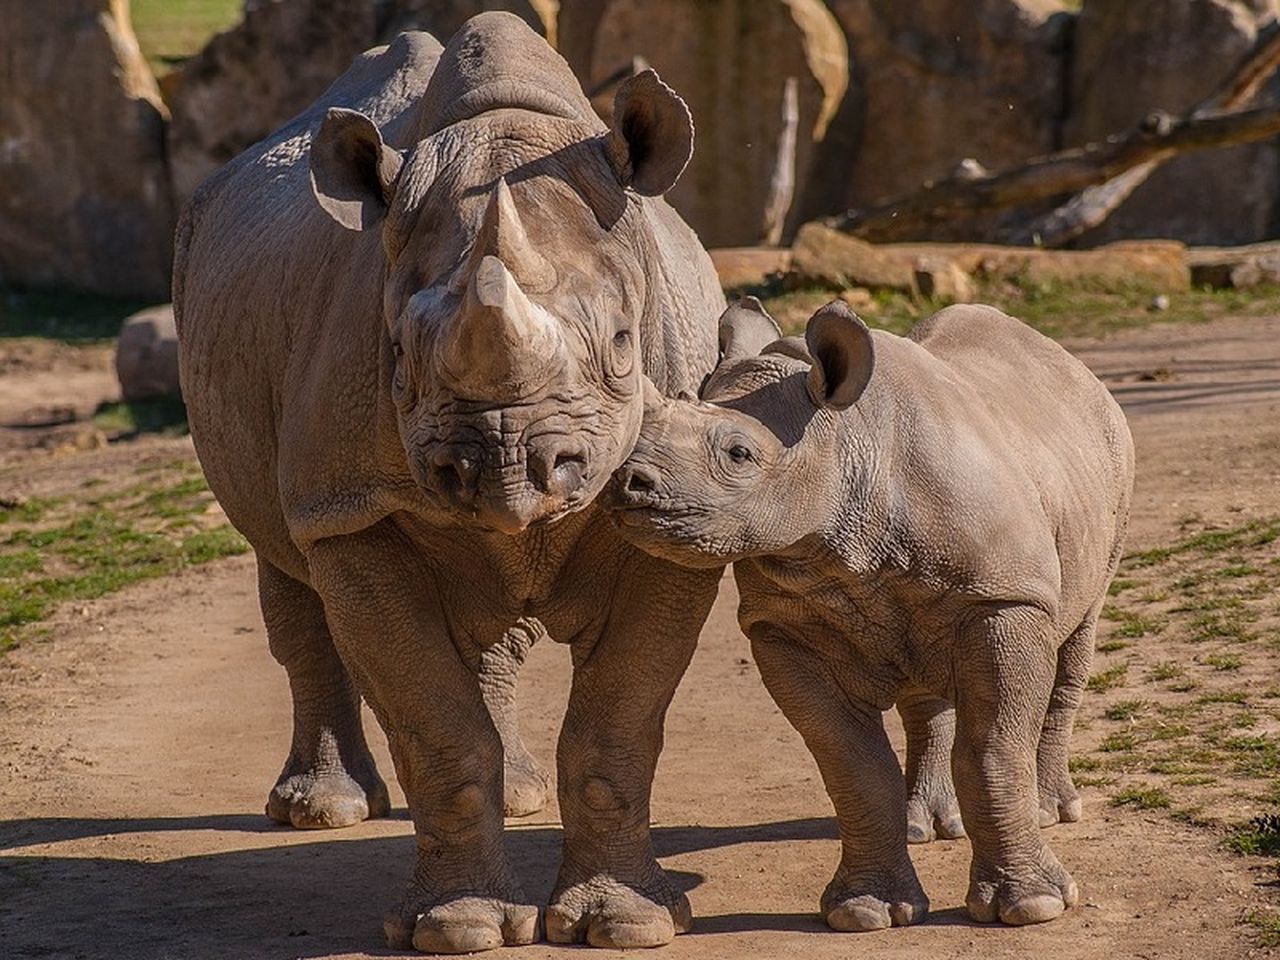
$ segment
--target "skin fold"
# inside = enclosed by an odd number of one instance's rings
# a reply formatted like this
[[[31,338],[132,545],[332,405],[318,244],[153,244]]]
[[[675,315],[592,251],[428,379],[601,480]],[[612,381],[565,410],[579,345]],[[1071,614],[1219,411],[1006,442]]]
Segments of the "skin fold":
[[[638,443],[610,491],[618,527],[651,554],[696,568],[732,563],[742,599],[738,615],[768,689],[816,758],[839,819],[843,857],[820,905],[827,922],[837,930],[865,930],[918,922],[929,906],[908,856],[904,804],[919,826],[919,781],[937,782],[941,757],[949,754],[960,814],[974,850],[966,905],[974,920],[1024,924],[1053,919],[1079,899],[1076,884],[1040,836],[1040,825],[1079,818],[1080,804],[1066,766],[1071,727],[1087,680],[1098,614],[1122,552],[1133,481],[1133,446],[1123,414],[1098,379],[1057,344],[990,307],[956,305],[921,323],[905,338],[870,330],[839,301],[812,317],[804,338],[782,338],[757,301],[732,306],[721,320],[722,359],[696,401],[676,401],[651,390]],[[897,703],[907,730],[911,794],[883,729],[882,712]],[[954,747],[928,729],[944,730],[954,721]]]
[[[518,18],[497,12],[473,18],[444,49],[427,34],[409,33],[363,56],[306,112],[216,174],[196,193],[180,224],[174,296],[192,433],[212,490],[258,553],[262,603],[272,651],[288,672],[295,707],[293,745],[267,806],[273,818],[302,827],[338,826],[387,813],[387,795],[359,728],[362,697],[383,726],[414,823],[418,854],[412,882],[384,924],[392,947],[455,954],[535,939],[540,911],[521,890],[502,845],[503,812],[530,812],[544,804],[549,778],[520,742],[513,695],[520,663],[542,635],[571,645],[575,676],[557,753],[557,786],[564,825],[563,863],[544,921],[548,938],[607,946],[657,946],[689,926],[689,903],[656,865],[649,837],[649,794],[667,707],[716,593],[717,571],[692,571],[643,552],[621,537],[594,500],[635,443],[647,382],[672,395],[696,389],[715,363],[715,319],[725,307],[713,267],[694,235],[661,199],[690,158],[693,130],[687,107],[649,70],[619,88],[612,128],[598,120],[565,63]]]

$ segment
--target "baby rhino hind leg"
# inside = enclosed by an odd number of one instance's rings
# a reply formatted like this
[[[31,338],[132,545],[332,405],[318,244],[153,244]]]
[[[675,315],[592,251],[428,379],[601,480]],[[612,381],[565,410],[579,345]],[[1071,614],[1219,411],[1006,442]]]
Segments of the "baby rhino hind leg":
[[[258,563],[260,601],[273,656],[287,669],[293,702],[293,729],[291,749],[281,774],[268,799],[266,812],[273,820],[301,828],[327,828],[349,826],[368,818],[385,817],[390,811],[389,796],[365,741],[360,714],[360,699],[334,647],[319,596],[313,590],[260,558]]]
[[[927,915],[929,905],[907,853],[904,778],[884,729],[881,711],[871,704],[857,701],[841,688],[832,666],[798,643],[774,634],[756,636],[753,631],[752,650],[767,689],[813,753],[837,814],[842,846],[841,862],[821,899],[821,911],[828,925],[839,931],[865,931],[918,923]]]
[[[950,763],[955,730],[955,713],[950,703],[919,690],[910,690],[900,696],[896,706],[902,719],[906,736],[907,822],[907,838],[909,843],[928,843],[936,838],[953,839],[964,836],[964,828],[952,780]]]
[[[1100,604],[1090,611],[1084,622],[1068,637],[1059,650],[1054,685],[1039,742],[1037,761],[1040,826],[1045,827],[1058,823],[1079,821],[1082,812],[1081,802],[1069,773],[1069,750],[1075,717],[1081,703],[1091,667],[1095,645],[1097,620],[1101,608]]]
[[[1047,615],[1026,605],[992,605],[963,625],[955,654],[957,735],[953,756],[953,770],[965,825],[974,849],[966,907],[977,922],[1002,921],[1015,926],[1052,920],[1078,901],[1078,887],[1040,836],[1037,794],[1036,750],[1054,682],[1056,652]]]

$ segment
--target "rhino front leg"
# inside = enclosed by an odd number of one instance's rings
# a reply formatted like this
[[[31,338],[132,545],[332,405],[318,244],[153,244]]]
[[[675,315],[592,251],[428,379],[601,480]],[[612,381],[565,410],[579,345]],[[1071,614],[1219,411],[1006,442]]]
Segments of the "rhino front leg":
[[[950,702],[913,688],[900,696],[896,705],[906,732],[907,837],[908,843],[928,843],[936,838],[953,839],[964,836],[964,829],[951,775],[951,753],[955,732],[955,712]]]
[[[1097,621],[1102,605],[1100,601],[1082,623],[1068,638],[1058,651],[1056,676],[1039,743],[1037,763],[1041,827],[1047,827],[1057,823],[1078,821],[1082,813],[1082,805],[1069,771],[1070,742],[1075,720],[1088,681],[1095,646]]]
[[[842,847],[841,862],[821,898],[821,912],[828,925],[837,931],[866,931],[917,923],[927,916],[929,903],[908,856],[905,817],[906,793],[902,772],[883,726],[883,713],[874,705],[860,700],[841,684],[840,665],[829,663],[801,642],[764,625],[752,630],[752,651],[767,690],[812,751],[837,815]]]
[[[622,948],[660,946],[690,928],[691,913],[687,897],[671,883],[656,861],[650,839],[649,808],[652,779],[662,744],[665,712],[692,655],[700,631],[716,595],[721,571],[690,571],[635,552],[619,572],[612,607],[603,613],[604,629],[598,636],[573,642],[574,680],[558,747],[558,795],[564,827],[563,861],[546,915],[547,939],[558,943],[585,942],[598,947]]]
[[[322,594],[337,649],[385,731],[415,827],[418,860],[412,880],[398,908],[385,921],[389,946],[432,953],[468,953],[536,939],[537,907],[527,902],[511,869],[502,840],[503,814],[502,743],[483,700],[477,678],[478,664],[467,664],[450,635],[446,618],[420,552],[388,520],[364,532],[317,543],[308,557],[317,590]]]
[[[389,814],[390,804],[386,786],[379,775],[363,734],[359,697],[333,645],[320,597],[308,587],[259,557],[258,564],[259,597],[273,657],[285,667],[289,678],[293,708],[292,744],[283,769],[267,800],[266,812],[273,820],[301,828],[341,827]]]
[[[1036,752],[1054,680],[1057,653],[1047,615],[1036,608],[1018,605],[994,605],[962,627],[954,654],[957,732],[952,768],[965,825],[973,850],[967,905],[971,917],[980,922],[999,920],[1014,926],[1052,920],[1078,900],[1078,887],[1040,836]]]
[[[483,698],[502,741],[504,756],[504,814],[510,817],[522,817],[535,813],[547,805],[551,777],[527,749],[520,735],[515,696],[519,673],[533,645],[546,634],[542,626],[537,620],[522,619],[506,632],[500,642],[485,650],[481,655],[478,678]]]

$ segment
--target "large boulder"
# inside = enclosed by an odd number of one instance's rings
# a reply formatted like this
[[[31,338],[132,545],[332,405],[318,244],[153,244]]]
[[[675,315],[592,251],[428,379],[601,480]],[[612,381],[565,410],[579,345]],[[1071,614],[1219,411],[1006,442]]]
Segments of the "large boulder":
[[[589,92],[607,96],[639,56],[689,103],[697,133],[693,162],[667,197],[708,247],[743,246],[778,238],[785,230],[801,186],[809,181],[815,154],[848,87],[848,52],[837,22],[818,0],[562,0],[558,29],[561,50]]]
[[[1063,0],[828,0],[846,34],[854,69],[850,98],[830,136],[831,143],[857,142],[857,154],[844,201],[848,207],[862,207],[920,187],[925,181],[948,175],[962,159],[974,158],[990,169],[1016,164],[1056,148],[1066,82],[1067,52],[1072,16]],[[809,215],[833,212],[810,206]]]
[[[152,75],[139,50],[130,23],[127,0],[63,0],[55,4],[0,0],[0,211],[0,284],[67,285],[104,293],[154,299],[168,297],[173,215],[165,158],[165,111]]]
[[[1087,0],[1077,26],[1072,77],[1071,112],[1065,128],[1068,145],[1086,143],[1131,128],[1155,108],[1179,115],[1215,93],[1256,42],[1260,23],[1278,12],[1275,0]],[[1234,244],[1255,241],[1270,235],[1280,183],[1280,151],[1274,141],[1182,157],[1161,168],[1088,239],[1101,242],[1121,237],[1173,237],[1189,243]]]
[[[174,192],[183,203],[206,177],[309,105],[363,51],[408,29],[424,30],[446,41],[469,17],[486,10],[504,10],[516,13],[544,34],[545,0],[536,5],[528,0],[246,0],[244,19],[235,27],[217,36],[198,54],[164,79],[164,92],[173,114],[169,140]]]
[[[167,397],[176,398],[181,396],[179,377],[179,354],[177,334],[172,303],[142,311],[126,319],[119,334],[116,353],[116,369],[123,399],[129,402]]]

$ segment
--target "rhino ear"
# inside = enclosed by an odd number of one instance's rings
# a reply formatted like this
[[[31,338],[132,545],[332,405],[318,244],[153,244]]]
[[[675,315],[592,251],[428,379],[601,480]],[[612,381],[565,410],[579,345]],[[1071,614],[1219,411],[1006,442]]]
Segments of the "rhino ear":
[[[396,182],[403,165],[403,154],[386,145],[376,125],[363,113],[342,108],[330,108],[312,143],[310,150],[310,178],[313,191],[321,207],[335,220],[349,230],[362,231],[377,225],[385,216],[394,195]]]
[[[673,186],[690,160],[693,150],[693,121],[686,103],[650,69],[645,69],[623,83],[614,98],[613,128],[608,137],[608,150],[611,162],[621,184],[644,196],[661,196]]]
[[[820,309],[809,321],[804,338],[813,362],[808,381],[809,392],[816,406],[843,411],[858,400],[870,379],[874,365],[874,349],[871,333],[863,321],[842,301],[835,301]]]
[[[718,334],[721,360],[758,356],[765,347],[781,338],[782,334],[776,323],[756,297],[748,296],[735,301],[721,315],[718,326]]]

